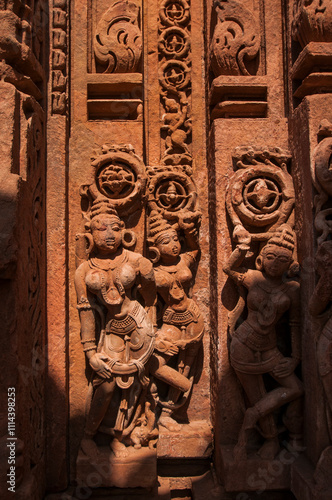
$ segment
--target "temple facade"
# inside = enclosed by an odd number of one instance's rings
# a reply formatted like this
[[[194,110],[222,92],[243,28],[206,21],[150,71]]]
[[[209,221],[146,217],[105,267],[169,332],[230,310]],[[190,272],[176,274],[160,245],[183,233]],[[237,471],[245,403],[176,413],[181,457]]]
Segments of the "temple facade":
[[[332,4],[330,0],[36,0],[0,0],[0,262],[1,358],[0,497],[6,500],[132,499],[171,500],[330,500],[332,496]]]

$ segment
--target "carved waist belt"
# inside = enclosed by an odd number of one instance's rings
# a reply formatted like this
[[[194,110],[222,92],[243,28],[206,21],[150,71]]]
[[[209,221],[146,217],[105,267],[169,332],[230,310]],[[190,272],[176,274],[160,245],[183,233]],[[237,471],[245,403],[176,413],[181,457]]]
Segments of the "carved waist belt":
[[[137,323],[135,318],[139,311],[139,305],[140,304],[136,303],[132,311],[123,319],[119,320],[115,319],[111,319],[107,324],[106,329],[106,334],[113,333],[119,335],[125,335],[131,332],[137,328]]]
[[[182,312],[176,312],[170,307],[167,308],[163,315],[163,319],[164,323],[180,326],[185,326],[193,322],[197,322],[200,314],[198,308],[195,303],[191,301],[187,310]]]
[[[276,337],[274,332],[272,333],[262,334],[254,330],[253,327],[246,322],[244,322],[239,326],[234,334],[235,337],[250,348],[255,351],[266,351],[272,349],[276,347]]]

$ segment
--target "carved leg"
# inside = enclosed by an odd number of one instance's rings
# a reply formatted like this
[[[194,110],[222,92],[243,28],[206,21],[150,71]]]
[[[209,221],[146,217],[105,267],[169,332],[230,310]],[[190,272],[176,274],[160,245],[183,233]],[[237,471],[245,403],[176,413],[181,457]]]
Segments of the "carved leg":
[[[89,413],[87,417],[84,434],[81,444],[81,448],[84,453],[89,456],[96,457],[98,453],[98,449],[93,439],[105,415],[111,400],[115,386],[115,381],[105,381],[95,389],[91,404]]]
[[[255,426],[258,421],[260,426],[262,435],[266,438],[266,441],[258,452],[261,457],[266,459],[269,458],[273,459],[279,450],[279,446],[277,436],[277,428],[272,414],[270,413],[263,416],[258,410],[257,403],[263,399],[267,394],[262,375],[257,375],[245,374],[240,372],[236,372],[239,379],[247,395],[251,407],[247,409],[240,432],[238,442],[234,450],[234,456],[236,460],[242,460],[246,458],[246,448],[248,437],[248,432]]]

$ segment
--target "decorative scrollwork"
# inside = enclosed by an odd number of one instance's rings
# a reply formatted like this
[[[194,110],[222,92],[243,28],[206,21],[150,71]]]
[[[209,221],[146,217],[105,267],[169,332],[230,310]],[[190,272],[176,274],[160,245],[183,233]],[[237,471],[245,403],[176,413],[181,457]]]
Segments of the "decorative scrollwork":
[[[233,0],[215,0],[214,4],[218,16],[217,23],[214,30],[211,43],[210,60],[212,70],[215,76],[224,75],[247,75],[251,74],[248,70],[247,61],[257,58],[259,54],[261,42],[253,14],[243,5],[237,1]]]
[[[129,73],[137,71],[140,63],[142,51],[142,40],[141,31],[139,25],[139,7],[133,2],[115,1],[108,10],[104,13],[99,22],[95,33],[94,42],[94,51],[97,64],[97,72],[112,73]]]
[[[269,235],[264,233],[273,231],[282,224],[290,220],[295,200],[295,195],[291,175],[287,172],[287,167],[290,157],[287,153],[280,150],[244,148],[237,148],[233,157],[237,170],[230,179],[226,197],[227,208],[234,226],[243,225],[251,234],[252,239],[259,240],[265,240]],[[262,233],[258,233],[255,228],[264,228]]]

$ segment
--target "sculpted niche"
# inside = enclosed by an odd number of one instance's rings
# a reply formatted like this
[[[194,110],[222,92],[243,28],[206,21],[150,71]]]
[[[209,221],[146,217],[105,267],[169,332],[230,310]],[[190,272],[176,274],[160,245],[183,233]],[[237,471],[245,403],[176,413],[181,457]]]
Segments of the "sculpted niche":
[[[106,461],[109,471],[104,486],[136,486],[151,487],[156,481],[156,446],[158,439],[158,427],[176,433],[182,428],[176,411],[189,403],[196,371],[196,364],[204,331],[204,322],[198,307],[190,296],[199,256],[198,232],[201,214],[197,206],[197,195],[189,166],[172,168],[162,166],[148,169],[148,176],[143,164],[131,146],[104,145],[100,153],[92,155],[92,176],[81,188],[83,215],[85,222],[85,232],[77,235],[77,268],[75,276],[75,284],[81,327],[81,343],[91,374],[87,397],[85,426],[78,458],[78,478],[81,482],[88,471]],[[147,226],[146,257],[134,250],[137,238],[134,229],[126,229],[124,221],[132,214],[140,214],[146,209]],[[131,479],[126,463],[147,464],[145,472]],[[125,477],[119,480],[119,470]]]
[[[245,393],[248,403],[234,453],[234,461],[243,461],[251,456],[248,448],[249,436],[257,425],[261,438],[255,453],[262,459],[273,460],[280,450],[277,410],[289,404],[279,417],[289,433],[289,441],[298,444],[301,438],[301,396],[303,392],[302,384],[295,372],[301,358],[300,329],[300,307],[299,284],[296,278],[298,266],[295,260],[295,237],[292,227],[292,211],[294,203],[294,194],[291,178],[287,171],[288,153],[279,150],[240,148],[233,154],[237,170],[230,179],[228,205],[229,214],[234,225],[233,236],[235,248],[223,270],[239,286],[239,302],[229,315],[230,347],[230,362]],[[266,375],[275,380],[273,384],[267,382]],[[288,318],[285,324],[285,314]]]

